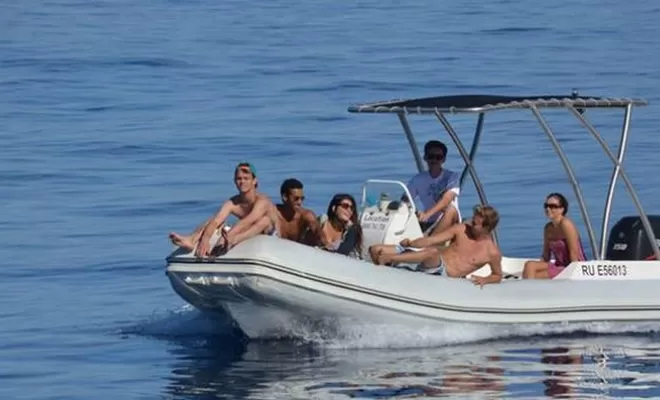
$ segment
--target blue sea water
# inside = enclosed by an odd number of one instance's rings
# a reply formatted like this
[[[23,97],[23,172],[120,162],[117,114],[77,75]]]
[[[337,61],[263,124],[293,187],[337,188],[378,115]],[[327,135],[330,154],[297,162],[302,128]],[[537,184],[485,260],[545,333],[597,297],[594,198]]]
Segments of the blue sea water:
[[[365,178],[407,179],[416,169],[397,119],[391,115],[357,115],[346,113],[349,104],[384,99],[464,93],[513,94],[566,94],[578,87],[582,94],[647,98],[651,106],[634,110],[627,168],[648,212],[658,212],[657,158],[660,88],[658,46],[660,9],[654,2],[598,0],[540,2],[496,1],[339,2],[156,0],[146,2],[53,0],[4,2],[0,14],[0,235],[0,267],[0,399],[18,399],[397,398],[413,396],[539,397],[552,396],[658,397],[658,325],[588,326],[582,332],[538,337],[544,331],[499,334],[458,326],[443,332],[421,332],[413,338],[397,332],[315,343],[315,332],[285,341],[246,340],[227,317],[203,315],[189,307],[172,291],[164,274],[164,258],[171,249],[167,232],[190,230],[215,210],[232,190],[232,169],[237,161],[250,160],[257,168],[262,189],[276,198],[281,180],[292,175],[304,181],[308,206],[320,213],[333,193],[344,190],[357,195]],[[543,195],[551,191],[572,191],[548,141],[529,112],[488,115],[477,165],[491,202],[502,212],[500,242],[507,255],[537,255],[540,251]],[[611,166],[592,140],[566,112],[548,112],[548,118],[572,160],[597,228]],[[595,111],[589,115],[611,145],[616,146],[623,113]],[[432,137],[450,141],[436,120],[412,117],[410,121],[420,143]],[[614,220],[635,211],[622,187],[615,197]],[[463,140],[469,141],[475,121],[467,116],[450,116]],[[469,184],[460,201],[467,207],[478,200]],[[447,167],[461,168],[460,157],[452,145]]]

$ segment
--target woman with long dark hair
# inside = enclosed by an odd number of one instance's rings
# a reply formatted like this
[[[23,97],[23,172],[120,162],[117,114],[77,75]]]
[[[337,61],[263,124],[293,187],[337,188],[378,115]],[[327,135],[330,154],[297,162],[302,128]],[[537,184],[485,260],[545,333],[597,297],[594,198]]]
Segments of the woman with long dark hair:
[[[354,198],[349,194],[341,193],[334,195],[328,206],[327,212],[319,217],[320,227],[318,240],[316,245],[326,250],[355,257],[359,257],[362,252],[362,231],[358,219],[358,215],[357,204]]]
[[[542,254],[541,261],[527,261],[524,266],[523,279],[551,279],[563,271],[566,266],[574,261],[584,261],[586,257],[582,246],[578,229],[570,218],[566,215],[568,211],[568,200],[560,193],[550,193],[545,199],[543,206],[546,215],[549,221],[544,228]]]

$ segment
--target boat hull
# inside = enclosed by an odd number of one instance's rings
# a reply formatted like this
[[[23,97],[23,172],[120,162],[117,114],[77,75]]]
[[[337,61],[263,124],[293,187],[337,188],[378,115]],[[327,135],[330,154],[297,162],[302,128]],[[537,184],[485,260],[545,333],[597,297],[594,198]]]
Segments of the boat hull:
[[[379,266],[264,235],[244,243],[225,256],[209,261],[200,261],[188,256],[170,256],[167,274],[175,291],[185,300],[201,310],[228,310],[243,329],[246,325],[245,316],[252,319],[249,309],[273,310],[311,321],[327,321],[339,319],[352,319],[366,323],[429,326],[451,322],[502,324],[584,322],[595,321],[641,321],[660,320],[660,299],[655,294],[658,280],[644,279],[622,281],[610,279],[507,280],[481,288],[466,279],[456,279]],[[522,260],[507,263],[510,268],[519,268]]]

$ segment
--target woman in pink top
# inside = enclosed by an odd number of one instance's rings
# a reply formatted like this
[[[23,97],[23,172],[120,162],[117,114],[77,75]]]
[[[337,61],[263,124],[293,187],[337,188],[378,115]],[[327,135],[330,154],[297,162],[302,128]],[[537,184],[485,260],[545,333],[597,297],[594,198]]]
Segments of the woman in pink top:
[[[561,272],[569,264],[573,261],[582,261],[586,259],[580,240],[579,233],[575,225],[566,215],[568,208],[568,203],[565,197],[559,193],[551,193],[546,198],[544,205],[546,216],[551,220],[545,225],[544,232],[542,261],[527,261],[524,266],[523,279],[552,279]]]

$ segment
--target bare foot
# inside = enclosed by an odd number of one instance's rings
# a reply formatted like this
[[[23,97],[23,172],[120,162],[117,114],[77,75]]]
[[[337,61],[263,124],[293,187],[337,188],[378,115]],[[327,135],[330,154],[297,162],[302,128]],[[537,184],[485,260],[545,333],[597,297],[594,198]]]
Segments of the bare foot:
[[[379,250],[375,252],[373,256],[373,260],[375,265],[382,265],[382,261],[381,260],[383,255],[383,251],[381,250]]]
[[[180,247],[188,250],[192,250],[195,246],[190,236],[184,236],[180,235],[175,232],[170,232],[169,237],[173,244]]]
[[[372,263],[376,264],[377,266],[377,262],[378,252],[374,250],[377,249],[373,246],[370,246],[368,250]]]
[[[391,263],[392,262],[391,257],[391,256],[387,254],[381,253],[378,257],[379,265],[387,265]]]

